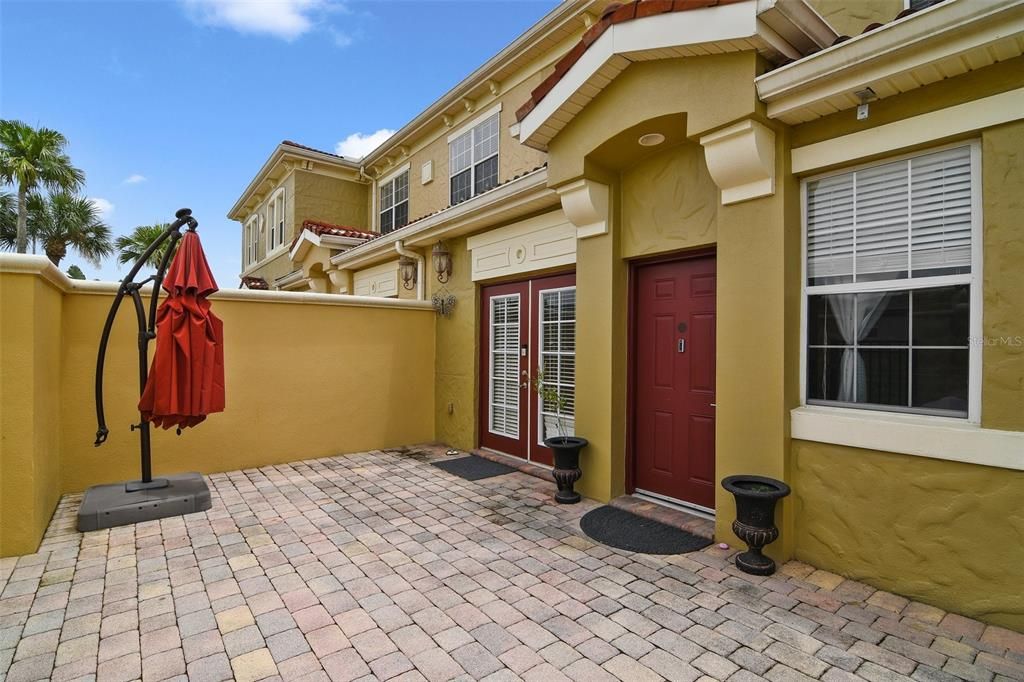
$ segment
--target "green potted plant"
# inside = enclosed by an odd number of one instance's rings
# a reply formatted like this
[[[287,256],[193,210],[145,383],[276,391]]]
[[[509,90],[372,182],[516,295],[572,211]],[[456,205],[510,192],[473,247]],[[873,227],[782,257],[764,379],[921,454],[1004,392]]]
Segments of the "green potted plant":
[[[524,373],[538,395],[543,405],[554,407],[555,424],[558,435],[544,439],[543,444],[554,452],[554,468],[552,474],[558,489],[555,496],[555,501],[561,504],[573,504],[579,502],[581,497],[574,489],[574,484],[583,476],[579,466],[580,452],[588,443],[585,438],[567,435],[563,415],[568,404],[567,400],[554,386],[544,383],[544,373],[539,369],[535,377],[530,378],[528,372]]]

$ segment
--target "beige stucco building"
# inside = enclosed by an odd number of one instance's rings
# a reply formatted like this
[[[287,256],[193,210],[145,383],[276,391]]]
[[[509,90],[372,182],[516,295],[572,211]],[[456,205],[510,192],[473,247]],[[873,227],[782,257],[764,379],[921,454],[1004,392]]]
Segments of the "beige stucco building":
[[[462,449],[485,447],[546,464],[550,455],[541,443],[556,417],[521,381],[538,369],[570,399],[562,417],[591,442],[583,455],[581,491],[602,501],[628,493],[715,516],[717,537],[732,544],[733,501],[717,482],[731,473],[755,473],[783,479],[794,489],[781,510],[782,537],[770,550],[918,599],[1018,629],[1024,627],[1024,514],[1024,56],[1024,3],[1014,0],[924,2],[812,0],[647,0],[623,5],[596,0],[566,1],[360,161],[285,143],[280,144],[228,214],[242,225],[242,275],[250,286],[379,297],[434,300],[447,308],[434,321],[433,436]],[[450,254],[450,271],[437,272],[434,247]]]

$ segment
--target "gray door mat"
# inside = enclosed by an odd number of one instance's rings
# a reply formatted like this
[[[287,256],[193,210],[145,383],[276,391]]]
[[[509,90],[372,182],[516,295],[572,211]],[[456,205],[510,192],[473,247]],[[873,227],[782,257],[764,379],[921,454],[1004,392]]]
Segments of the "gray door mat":
[[[517,470],[503,464],[472,455],[465,457],[436,461],[431,464],[449,473],[471,481],[512,473]]]
[[[711,544],[711,540],[665,524],[610,506],[603,506],[589,512],[580,519],[580,526],[584,533],[592,539],[609,546],[639,553],[661,555],[680,554],[699,550]]]

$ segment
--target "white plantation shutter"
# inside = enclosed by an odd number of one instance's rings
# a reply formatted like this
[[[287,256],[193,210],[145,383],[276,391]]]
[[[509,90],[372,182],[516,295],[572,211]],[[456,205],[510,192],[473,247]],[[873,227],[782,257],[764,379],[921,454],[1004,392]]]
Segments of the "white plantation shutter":
[[[971,147],[963,146],[829,177],[807,183],[807,271],[810,285],[904,278],[911,276],[927,276],[930,270],[957,268],[969,271],[971,259],[971,192]]]
[[[562,426],[566,435],[574,435],[575,387],[576,377],[575,366],[576,288],[541,291],[540,340],[540,356],[543,373],[543,382],[546,386],[557,390],[566,403],[561,412]],[[544,401],[540,408],[541,418],[539,440],[559,435],[557,426],[558,406],[552,401]]]
[[[959,147],[911,159],[911,232],[912,266],[914,271],[938,268],[969,268],[971,261],[971,230],[972,226],[971,203],[972,186],[971,173],[971,156],[969,147]]]
[[[490,396],[490,431],[511,438],[518,438],[519,430],[519,401],[520,297],[516,294],[491,298]]]
[[[853,174],[845,174],[807,183],[808,276],[812,281],[824,278],[848,276],[853,276]]]

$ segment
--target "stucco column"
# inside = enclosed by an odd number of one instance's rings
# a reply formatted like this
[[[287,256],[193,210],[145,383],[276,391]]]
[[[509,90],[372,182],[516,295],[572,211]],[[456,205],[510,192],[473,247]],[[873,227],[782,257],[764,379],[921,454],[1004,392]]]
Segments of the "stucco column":
[[[614,183],[607,194],[613,199],[608,209],[609,230],[577,240],[576,434],[588,439],[589,444],[581,456],[582,478],[576,486],[583,495],[603,501],[624,493],[626,339],[626,266],[620,255],[620,234],[616,196],[619,188]]]
[[[788,174],[788,138],[782,132],[774,135],[776,181],[773,194],[718,207],[717,347],[716,356],[717,373],[716,479],[741,473],[764,475],[790,482],[789,412],[797,403],[799,354],[800,264],[799,186]],[[778,508],[777,521],[783,535],[767,550],[776,559],[791,558],[794,544],[792,495]],[[716,538],[743,547],[730,528],[736,512],[732,495],[716,485]]]

